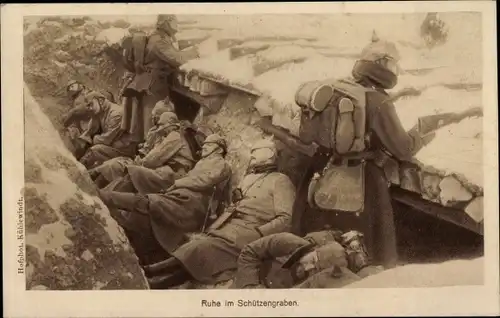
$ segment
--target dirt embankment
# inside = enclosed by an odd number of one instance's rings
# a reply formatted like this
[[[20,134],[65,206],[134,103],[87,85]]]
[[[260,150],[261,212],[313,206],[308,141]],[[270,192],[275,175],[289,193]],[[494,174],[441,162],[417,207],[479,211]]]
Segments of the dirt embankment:
[[[107,59],[98,54],[103,47],[89,39],[97,33],[98,25],[84,24],[85,19],[55,19],[39,23],[40,28],[29,30],[31,26],[26,26],[24,72],[25,78],[24,101],[25,125],[25,184],[24,194],[26,206],[26,285],[27,289],[67,290],[104,289],[147,289],[148,286],[135,254],[122,230],[110,216],[108,209],[97,196],[96,188],[85,169],[71,154],[62,142],[58,131],[61,127],[61,119],[68,108],[63,85],[70,79],[79,79],[89,85],[113,89],[113,77],[116,73]]]

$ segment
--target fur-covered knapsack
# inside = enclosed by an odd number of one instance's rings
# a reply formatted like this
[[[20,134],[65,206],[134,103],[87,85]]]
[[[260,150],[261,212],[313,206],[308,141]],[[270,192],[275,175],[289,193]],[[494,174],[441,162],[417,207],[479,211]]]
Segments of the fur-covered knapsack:
[[[122,54],[124,64],[128,71],[133,73],[140,74],[145,71],[144,66],[144,62],[146,53],[146,49],[149,39],[147,35],[143,33],[136,33],[132,35],[125,38],[122,43],[123,55]]]
[[[300,86],[295,96],[295,101],[302,108],[300,131],[300,138],[306,143],[315,142],[339,155],[344,155],[360,153],[366,150],[366,93],[374,89],[364,87],[350,80],[336,80],[332,80],[308,82]]]

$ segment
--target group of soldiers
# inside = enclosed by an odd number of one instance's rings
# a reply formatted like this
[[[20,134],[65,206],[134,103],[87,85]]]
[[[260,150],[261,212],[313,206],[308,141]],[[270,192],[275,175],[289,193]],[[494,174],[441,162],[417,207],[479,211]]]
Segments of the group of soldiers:
[[[112,95],[90,90],[80,83],[72,82],[67,87],[75,103],[66,122],[76,149],[75,155],[88,170],[99,189],[100,197],[109,208],[113,217],[125,231],[138,256],[152,288],[171,288],[190,280],[213,285],[230,282],[234,288],[318,287],[318,281],[331,287],[339,287],[397,263],[396,239],[389,187],[380,158],[367,159],[364,174],[366,184],[363,213],[351,214],[333,213],[328,221],[335,229],[319,229],[308,234],[293,229],[295,224],[307,218],[308,186],[312,176],[321,171],[331,156],[327,150],[319,149],[307,169],[304,180],[296,187],[288,176],[278,170],[277,161],[279,152],[273,139],[263,139],[251,144],[248,170],[236,188],[231,190],[233,172],[226,158],[228,151],[227,140],[218,133],[203,134],[190,122],[179,120],[175,110],[183,105],[174,105],[168,96],[156,101],[150,110],[143,104],[141,109],[148,114],[149,124],[142,140],[130,132],[130,125],[123,125],[127,105],[116,105]],[[379,150],[398,160],[407,160],[432,138],[432,134],[422,135],[416,128],[406,132],[398,119],[392,100],[384,90],[396,86],[399,56],[392,46],[374,40],[363,51],[353,70],[353,82],[370,90],[366,94],[367,129],[371,134],[370,149]],[[176,18],[159,16],[156,32],[146,48],[146,56],[156,55],[156,70],[163,63],[173,70],[181,64],[181,52],[172,45]],[[125,96],[144,100],[142,93],[136,91]],[[76,116],[85,113],[88,117]]]

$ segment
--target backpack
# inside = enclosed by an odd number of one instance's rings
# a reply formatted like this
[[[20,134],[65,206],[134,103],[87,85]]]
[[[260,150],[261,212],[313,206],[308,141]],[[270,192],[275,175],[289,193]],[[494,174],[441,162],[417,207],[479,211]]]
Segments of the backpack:
[[[330,160],[318,177],[310,181],[308,192],[308,201],[310,205],[317,207],[324,211],[340,211],[360,213],[364,208],[364,193],[365,189],[364,170],[364,162],[353,166],[342,163],[339,165],[335,163],[335,159],[349,159],[366,153],[367,144],[366,121],[366,92],[373,90],[348,80],[329,80],[323,81],[308,82],[300,86],[295,97],[295,102],[302,108],[299,136],[302,141],[309,143],[314,142],[332,152]]]
[[[144,63],[146,53],[146,49],[148,42],[149,38],[146,34],[142,33],[135,33],[134,35],[128,36],[123,40],[122,45],[123,52],[122,56],[124,65],[128,71],[138,74],[145,72]]]
[[[295,95],[295,101],[302,111],[300,121],[299,138],[304,142],[309,143],[314,142],[323,147],[332,150],[334,154],[343,155],[358,154],[364,152],[367,144],[366,127],[366,92],[373,90],[348,80],[331,80],[307,82],[299,87]]]
[[[206,135],[199,130],[192,124],[188,122],[183,122],[181,128],[182,134],[186,140],[188,144],[192,154],[195,161],[201,160],[201,151],[203,144],[204,140],[206,139]]]

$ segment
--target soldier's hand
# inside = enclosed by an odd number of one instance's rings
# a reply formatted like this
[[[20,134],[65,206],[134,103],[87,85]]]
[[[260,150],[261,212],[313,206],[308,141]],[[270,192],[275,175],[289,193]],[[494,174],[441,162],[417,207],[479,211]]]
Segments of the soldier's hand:
[[[143,161],[141,157],[137,155],[134,159],[134,163],[138,165],[142,165],[143,163]]]
[[[162,190],[162,193],[168,193],[172,191],[176,188],[175,185],[175,184],[166,189]]]

